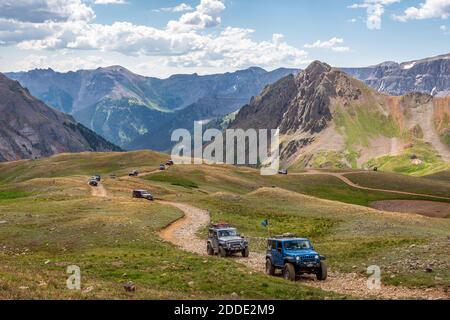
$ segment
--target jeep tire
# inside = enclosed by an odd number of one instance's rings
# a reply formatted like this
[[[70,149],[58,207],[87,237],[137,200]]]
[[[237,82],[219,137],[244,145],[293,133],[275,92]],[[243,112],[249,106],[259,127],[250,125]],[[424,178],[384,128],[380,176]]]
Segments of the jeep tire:
[[[284,279],[291,281],[295,281],[296,279],[296,274],[294,265],[291,263],[286,263],[283,270],[283,275]]]
[[[219,256],[222,257],[226,257],[227,255],[227,253],[225,249],[221,246],[219,248]]]
[[[320,281],[325,281],[327,278],[327,267],[326,263],[322,261],[320,265],[320,269],[316,275],[317,279]]]
[[[250,253],[249,252],[249,248],[247,247],[243,250],[242,251],[242,257],[247,258],[248,258]]]
[[[209,256],[213,256],[214,254],[214,250],[209,242],[207,245],[207,253]]]
[[[270,276],[274,276],[275,274],[275,268],[272,263],[271,260],[272,259],[267,258],[266,261],[266,274]]]

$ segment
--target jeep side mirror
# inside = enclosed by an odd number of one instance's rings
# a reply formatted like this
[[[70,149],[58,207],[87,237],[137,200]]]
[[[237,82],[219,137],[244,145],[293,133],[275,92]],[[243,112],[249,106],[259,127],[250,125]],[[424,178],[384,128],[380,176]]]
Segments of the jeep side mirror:
[[[320,259],[321,261],[326,260],[326,257],[321,255],[320,254]]]

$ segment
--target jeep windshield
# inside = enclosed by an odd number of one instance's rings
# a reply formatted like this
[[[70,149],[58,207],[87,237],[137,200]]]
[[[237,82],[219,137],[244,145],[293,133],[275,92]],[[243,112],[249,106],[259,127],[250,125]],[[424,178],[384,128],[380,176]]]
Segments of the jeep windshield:
[[[235,229],[231,229],[227,230],[222,230],[218,232],[218,234],[219,238],[226,237],[230,237],[237,236],[237,233]]]
[[[289,251],[296,250],[307,250],[312,248],[311,243],[307,240],[291,240],[293,241],[288,241],[284,242],[284,246],[285,250]]]

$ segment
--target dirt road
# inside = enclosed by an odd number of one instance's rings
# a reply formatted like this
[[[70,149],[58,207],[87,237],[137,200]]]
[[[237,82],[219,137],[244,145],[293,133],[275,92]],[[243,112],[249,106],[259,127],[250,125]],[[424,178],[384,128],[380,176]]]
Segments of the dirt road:
[[[91,187],[91,194],[93,197],[97,197],[106,198],[108,196],[105,187],[101,184],[99,183],[97,187]]]
[[[370,290],[367,286],[367,279],[357,274],[352,273],[348,274],[329,272],[329,277],[325,282],[318,281],[313,277],[306,277],[301,279],[301,283],[308,286],[322,289],[322,290],[335,292],[341,294],[365,298],[402,299],[410,298],[423,299],[450,299],[450,297],[445,293],[435,289],[430,289],[424,290],[382,285],[379,290]],[[197,238],[197,233],[208,225],[210,221],[210,217],[207,211],[185,204],[166,202],[160,202],[160,203],[173,206],[183,211],[186,215],[160,232],[160,237],[186,251],[202,255],[206,255],[206,245],[204,239]],[[264,273],[265,258],[263,254],[259,253],[251,252],[249,259],[239,257],[233,258],[237,262],[243,264],[255,271]]]
[[[432,195],[407,192],[391,190],[387,189],[380,189],[361,186],[351,181],[349,178],[345,177],[345,173],[324,172],[315,170],[309,170],[311,171],[300,173],[289,173],[294,176],[311,175],[326,175],[335,177],[339,179],[343,182],[352,187],[363,190],[376,191],[396,194],[403,195],[408,195],[426,197],[445,200],[450,200],[450,198]],[[367,173],[367,171],[356,171],[350,173]]]

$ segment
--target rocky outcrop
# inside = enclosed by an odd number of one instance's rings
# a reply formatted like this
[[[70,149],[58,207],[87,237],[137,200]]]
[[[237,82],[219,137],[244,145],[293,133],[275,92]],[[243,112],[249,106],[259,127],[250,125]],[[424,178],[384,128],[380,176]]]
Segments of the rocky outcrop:
[[[72,117],[50,108],[32,96],[27,89],[23,88],[19,83],[0,74],[0,161],[9,161],[23,159],[31,159],[39,157],[48,156],[58,153],[67,152],[100,151],[120,151],[120,149],[77,122]]]
[[[448,140],[450,105],[448,98],[438,98],[426,93],[409,93],[400,97],[382,94],[370,88],[362,82],[349,76],[344,72],[319,61],[315,61],[298,75],[285,77],[274,84],[265,88],[259,96],[252,98],[251,103],[243,107],[232,122],[230,128],[253,129],[270,129],[279,128],[281,137],[281,159],[284,166],[300,163],[299,167],[315,166],[360,167],[372,159],[387,155],[396,156],[403,152],[405,146],[423,143],[439,155],[444,162],[449,156]],[[386,64],[387,69],[392,64]]]

